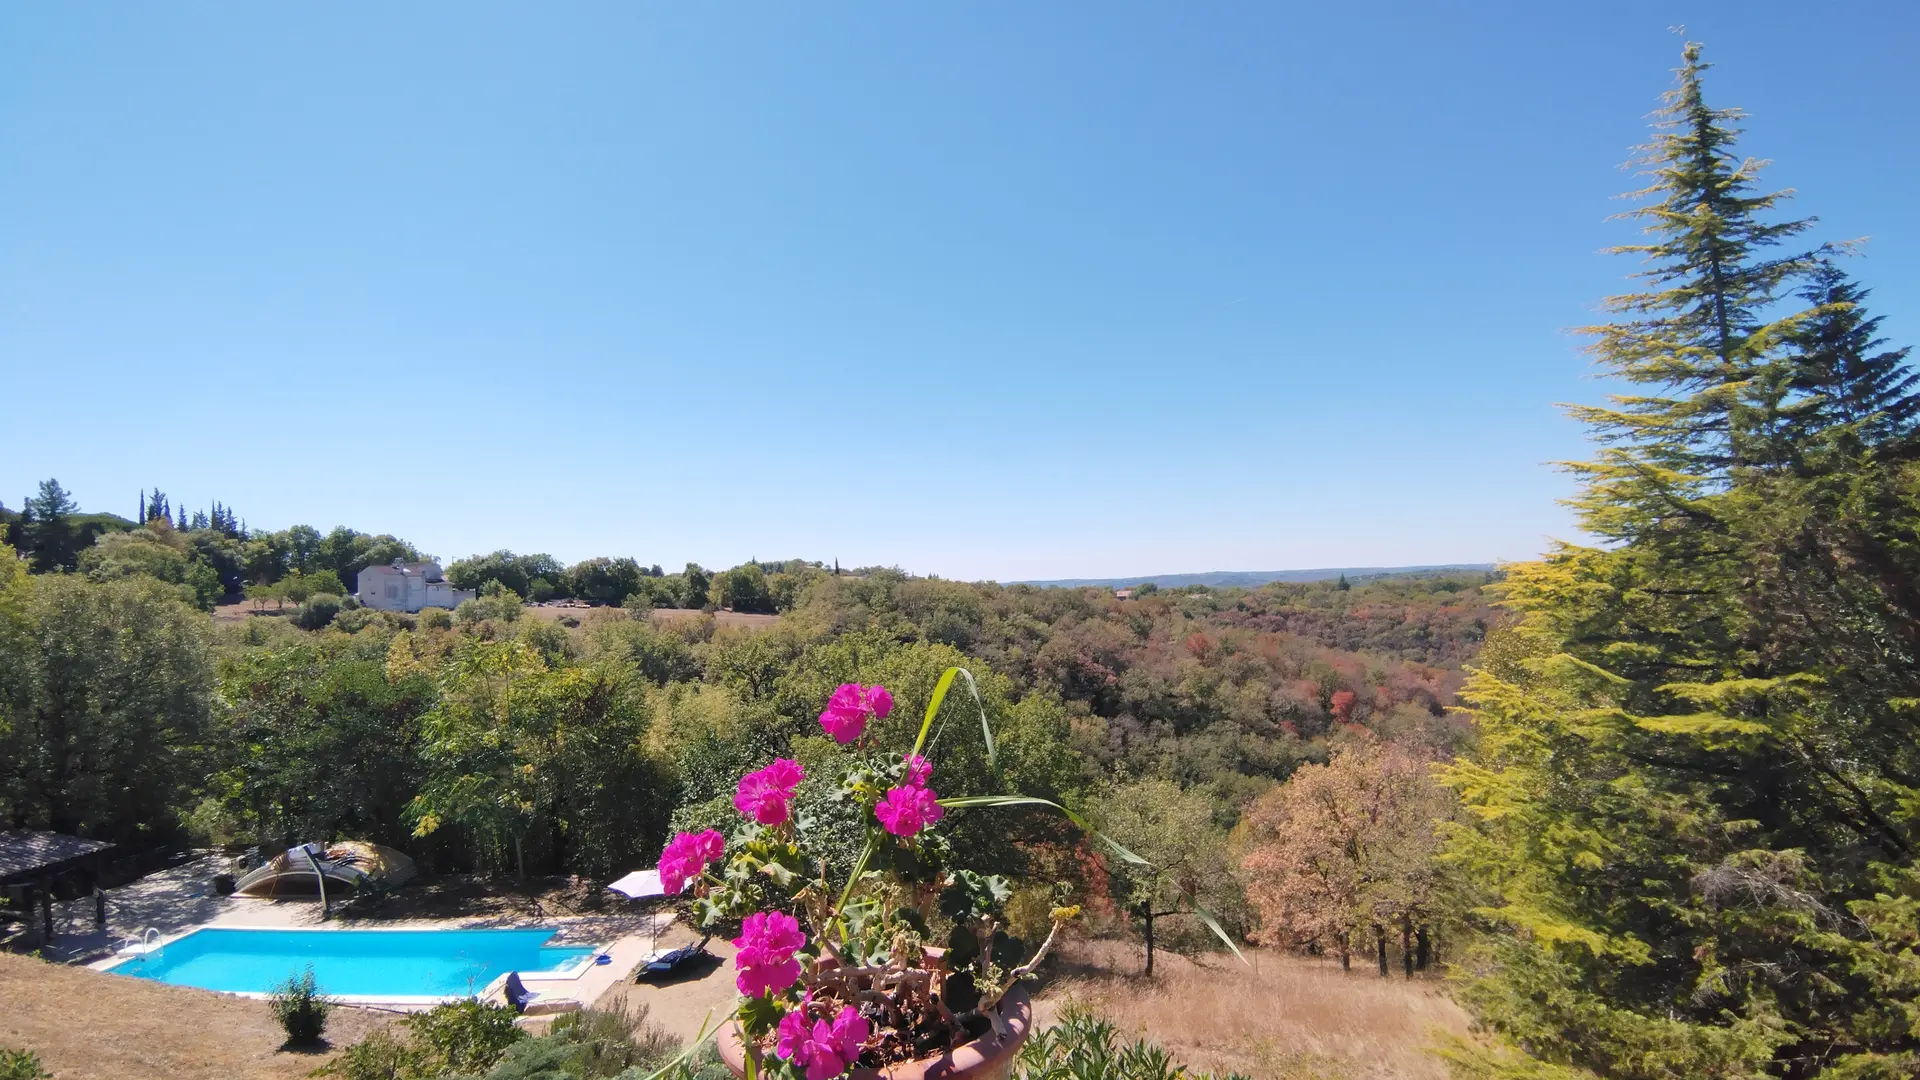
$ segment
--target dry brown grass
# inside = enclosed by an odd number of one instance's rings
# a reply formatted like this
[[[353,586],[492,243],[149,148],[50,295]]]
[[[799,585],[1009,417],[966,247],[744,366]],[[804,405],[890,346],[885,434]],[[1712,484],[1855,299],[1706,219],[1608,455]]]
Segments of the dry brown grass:
[[[733,612],[728,609],[712,613],[718,628],[736,628],[763,629],[776,625],[780,617],[775,615]],[[665,624],[698,617],[704,613],[693,609],[655,608],[651,615],[655,622]]]
[[[29,957],[0,954],[0,1047],[33,1050],[57,1080],[287,1080],[304,1077],[328,1059],[330,1054],[281,1051],[284,1035],[262,1001],[46,963]],[[326,1035],[334,1048],[350,1044],[393,1017],[344,1007],[331,1015]]]
[[[1228,958],[1197,962],[1166,954],[1156,954],[1156,974],[1150,981],[1138,975],[1142,959],[1139,947],[1116,942],[1074,942],[1060,952],[1060,963],[1040,996],[1040,1021],[1049,1023],[1068,999],[1088,1005],[1131,1035],[1143,1035],[1160,1043],[1189,1067],[1224,1073],[1233,1070],[1254,1078],[1321,1078],[1344,1080],[1445,1080],[1447,1070],[1424,1049],[1435,1041],[1435,1031],[1465,1033],[1469,1019],[1433,979],[1380,978],[1370,970],[1342,973],[1338,965],[1267,951],[1248,951],[1252,970]]]

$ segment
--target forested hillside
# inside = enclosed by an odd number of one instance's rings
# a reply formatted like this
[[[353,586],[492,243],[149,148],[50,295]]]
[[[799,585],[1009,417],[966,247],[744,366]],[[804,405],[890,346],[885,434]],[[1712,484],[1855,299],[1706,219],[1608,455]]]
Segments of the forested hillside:
[[[573,609],[562,621],[532,617],[516,589],[537,596],[541,580],[579,587],[611,559],[556,569],[546,559],[500,553],[452,564],[487,594],[453,612],[385,615],[320,592],[291,607],[266,605],[238,623],[209,621],[195,567],[254,575],[241,588],[336,581],[410,544],[347,530],[247,534],[222,511],[197,524],[156,512],[146,525],[109,535],[32,575],[60,490],[50,481],[24,529],[29,558],[5,560],[8,643],[0,657],[7,729],[0,783],[12,822],[143,844],[176,838],[280,844],[313,837],[362,836],[406,848],[437,869],[604,875],[652,860],[672,818],[723,807],[738,774],[773,754],[830,755],[813,718],[826,691],[841,682],[886,683],[914,716],[946,665],[971,668],[1000,751],[992,769],[980,753],[977,723],[946,732],[953,794],[1013,791],[1137,815],[1135,842],[1151,847],[1163,820],[1187,823],[1158,842],[1223,867],[1208,902],[1245,926],[1228,863],[1228,833],[1249,801],[1354,733],[1372,731],[1437,758],[1463,746],[1464,726],[1450,713],[1466,661],[1497,617],[1483,593],[1487,575],[1154,591],[1119,600],[1108,590],[964,584],[875,569],[844,573],[797,562],[635,578],[680,588],[704,576],[707,608],[736,597],[777,597],[784,616],[768,629],[723,629],[704,611],[653,619],[655,595],[644,588],[607,593],[625,606]],[[1027,833],[996,828],[972,839],[1010,870],[1044,858],[1068,891],[1094,890],[1123,909],[1131,902],[1052,820],[1036,814]]]

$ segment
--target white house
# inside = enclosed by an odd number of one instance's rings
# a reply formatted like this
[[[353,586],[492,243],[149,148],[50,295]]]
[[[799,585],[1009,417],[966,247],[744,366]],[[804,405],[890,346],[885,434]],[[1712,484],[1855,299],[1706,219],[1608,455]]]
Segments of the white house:
[[[366,608],[416,613],[427,607],[454,608],[461,602],[476,598],[476,592],[458,590],[445,580],[440,566],[432,561],[409,563],[396,560],[390,565],[374,565],[362,570],[357,577],[357,598]]]

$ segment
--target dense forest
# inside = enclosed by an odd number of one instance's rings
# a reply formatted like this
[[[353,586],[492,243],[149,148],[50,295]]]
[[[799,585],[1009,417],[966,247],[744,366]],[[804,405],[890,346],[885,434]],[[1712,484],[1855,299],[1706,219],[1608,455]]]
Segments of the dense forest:
[[[0,788],[12,822],[139,844],[182,841],[281,844],[315,837],[358,836],[400,846],[436,869],[527,876],[618,872],[656,857],[671,819],[722,818],[735,776],[773,753],[815,760],[834,751],[813,720],[826,691],[841,682],[886,683],[915,716],[943,668],[958,663],[974,671],[1000,751],[992,769],[957,725],[947,737],[955,794],[1015,791],[1086,807],[1172,866],[1230,862],[1231,834],[1248,802],[1357,733],[1375,733],[1437,761],[1463,747],[1464,723],[1449,710],[1464,679],[1462,665],[1498,618],[1485,596],[1486,574],[1222,589],[1051,589],[952,582],[874,568],[844,571],[798,560],[666,575],[628,559],[592,559],[568,568],[547,557],[498,552],[450,563],[448,576],[483,593],[456,610],[400,615],[357,607],[342,586],[368,564],[420,554],[403,540],[344,529],[249,532],[225,506],[189,517],[157,491],[142,495],[143,525],[123,520],[85,539],[72,498],[50,480],[10,523],[22,557],[10,559],[0,688],[7,725]],[[1023,874],[1039,859],[1068,892],[1094,891],[1117,922],[1157,892],[1205,901],[1245,928],[1249,917],[1232,873],[1204,882],[1111,880],[1056,822],[1036,813],[1028,829],[975,835],[984,861]],[[716,609],[781,612],[771,627],[721,626]],[[530,600],[578,596],[598,607],[528,607]],[[204,609],[250,595],[257,601],[214,621]],[[288,596],[295,606],[259,603],[263,589]],[[1173,926],[1162,943],[1199,941]]]
[[[1585,542],[1488,574],[1135,592],[974,584],[797,561],[670,574],[621,558],[575,564],[503,552],[453,562],[448,576],[482,593],[455,611],[401,617],[356,608],[340,594],[360,567],[418,553],[400,540],[339,529],[251,533],[223,506],[190,517],[144,495],[138,521],[84,515],[51,480],[8,521],[0,574],[0,794],[14,824],[66,829],[125,843],[272,842],[349,834],[399,845],[440,871],[603,875],[654,859],[669,828],[722,823],[734,777],[778,753],[814,767],[839,753],[814,718],[837,683],[885,684],[902,704],[886,724],[913,725],[944,667],[969,667],[1000,753],[985,755],[977,721],[950,706],[940,738],[944,794],[1027,793],[1075,806],[1144,859],[1112,866],[1053,816],[955,817],[952,842],[1016,881],[1015,918],[1073,896],[1109,932],[1160,931],[1161,944],[1204,946],[1183,916],[1204,907],[1240,935],[1387,973],[1445,960],[1478,1029],[1445,1049],[1459,1075],[1524,1079],[1920,1076],[1920,382],[1848,269],[1849,244],[1821,244],[1736,149],[1738,113],[1708,104],[1698,46],[1691,46],[1639,163],[1637,289],[1607,301],[1608,321],[1586,329],[1595,361],[1628,392],[1573,411],[1599,449],[1573,469]],[[829,792],[800,789],[800,817],[827,841],[849,825]],[[557,619],[524,603],[563,595],[601,605]],[[717,609],[780,614],[769,626],[723,626]],[[248,595],[259,613],[215,621],[206,610]]]

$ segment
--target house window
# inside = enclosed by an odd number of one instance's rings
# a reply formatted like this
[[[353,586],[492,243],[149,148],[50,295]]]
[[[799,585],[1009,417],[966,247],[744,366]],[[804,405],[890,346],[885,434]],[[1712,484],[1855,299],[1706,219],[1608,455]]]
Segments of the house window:
[[[400,596],[397,584],[393,583],[388,583],[385,587],[385,595],[387,599],[396,599]]]

